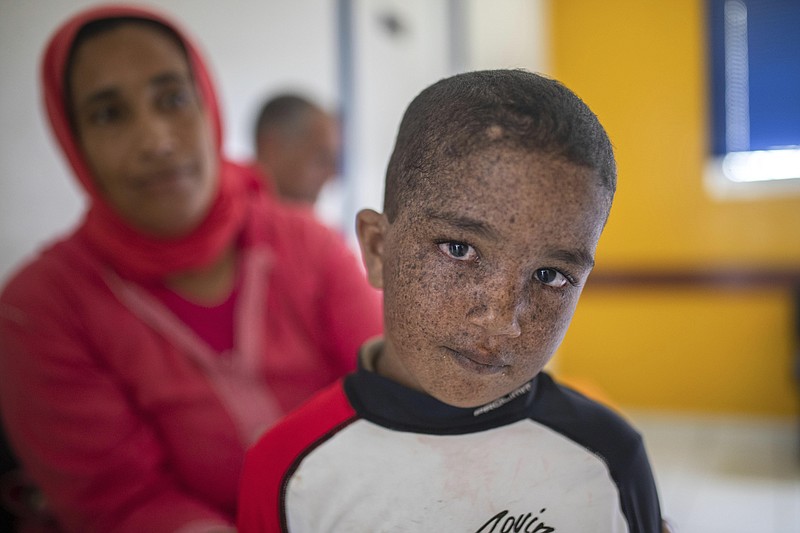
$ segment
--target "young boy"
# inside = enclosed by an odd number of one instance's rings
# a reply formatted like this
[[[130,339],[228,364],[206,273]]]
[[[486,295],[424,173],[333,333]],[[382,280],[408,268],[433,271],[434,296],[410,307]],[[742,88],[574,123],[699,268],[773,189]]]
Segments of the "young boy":
[[[542,369],[561,342],[594,261],[595,250],[615,192],[616,170],[611,143],[595,115],[575,95],[558,82],[521,70],[469,72],[443,80],[421,92],[406,111],[387,173],[383,215],[369,209],[358,213],[357,228],[370,282],[384,291],[385,338],[363,346],[358,371],[320,394],[265,435],[247,455],[241,486],[238,525],[240,533],[399,532],[625,532],[656,533],[662,527],[658,498],[641,437],[618,416],[576,392],[557,384]]]

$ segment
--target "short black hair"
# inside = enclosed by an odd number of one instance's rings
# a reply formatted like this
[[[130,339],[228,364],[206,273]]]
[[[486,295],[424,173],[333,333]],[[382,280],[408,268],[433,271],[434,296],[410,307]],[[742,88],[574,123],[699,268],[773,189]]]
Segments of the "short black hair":
[[[383,210],[391,222],[417,188],[471,155],[487,149],[503,149],[537,152],[595,170],[601,185],[609,192],[609,207],[616,188],[616,166],[612,146],[607,134],[596,116],[580,98],[558,81],[520,69],[504,70],[477,71],[460,74],[438,81],[421,92],[409,105],[402,120],[394,149],[387,170]]]
[[[267,131],[275,129],[285,133],[298,129],[313,113],[322,111],[319,106],[301,95],[292,93],[284,93],[275,96],[264,102],[257,116],[253,134],[256,144]]]

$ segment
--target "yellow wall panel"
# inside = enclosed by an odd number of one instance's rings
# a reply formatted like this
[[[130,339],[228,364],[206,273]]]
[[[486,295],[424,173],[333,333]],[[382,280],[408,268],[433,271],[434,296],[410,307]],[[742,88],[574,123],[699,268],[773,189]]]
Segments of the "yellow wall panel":
[[[555,0],[551,2],[552,26],[552,75],[566,83],[590,104],[607,128],[615,146],[619,168],[618,193],[609,224],[601,242],[598,260],[600,267],[639,265],[652,266],[738,264],[800,266],[800,196],[753,201],[714,201],[705,193],[702,183],[706,157],[707,119],[703,3],[698,0],[645,1],[637,0]]]
[[[598,113],[615,146],[619,169],[618,194],[597,254],[597,272],[625,271],[662,272],[738,267],[800,271],[800,195],[758,200],[715,201],[702,188],[707,146],[706,66],[704,4],[701,0],[642,1],[638,0],[551,0],[552,75],[577,92]],[[592,289],[592,277],[558,358],[557,370],[595,381],[615,402],[633,407],[703,411],[752,412],[782,414],[798,411],[797,388],[791,375],[795,346],[792,325],[793,308],[788,287],[759,287],[748,290],[709,290],[697,285],[678,285],[674,288],[631,289],[623,286]]]
[[[584,376],[616,405],[627,407],[697,411],[785,415],[795,412],[799,402],[797,387],[792,378],[792,318],[790,296],[784,291],[728,291],[683,289],[657,289],[609,290],[605,289],[585,290],[569,331],[555,360],[557,372],[569,376]]]

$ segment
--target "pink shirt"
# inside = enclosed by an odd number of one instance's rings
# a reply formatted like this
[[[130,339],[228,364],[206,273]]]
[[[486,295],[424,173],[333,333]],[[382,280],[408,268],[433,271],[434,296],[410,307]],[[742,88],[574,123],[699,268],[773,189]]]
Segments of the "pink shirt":
[[[240,288],[240,280],[237,280],[235,287],[224,301],[216,305],[206,306],[189,301],[165,286],[161,285],[149,288],[150,292],[164,305],[207,344],[216,351],[222,353],[234,349],[234,311]]]

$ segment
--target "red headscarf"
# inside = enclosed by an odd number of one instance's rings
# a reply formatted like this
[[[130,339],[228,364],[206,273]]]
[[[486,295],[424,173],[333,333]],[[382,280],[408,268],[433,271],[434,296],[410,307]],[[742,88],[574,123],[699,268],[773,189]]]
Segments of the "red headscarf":
[[[242,168],[225,161],[221,155],[222,129],[216,96],[207,70],[195,46],[176,25],[159,15],[139,8],[123,6],[104,6],[79,13],[61,26],[51,39],[46,49],[42,66],[43,95],[53,131],[77,177],[90,198],[89,210],[79,231],[102,256],[123,276],[141,280],[161,279],[170,274],[208,265],[235,239],[242,226],[246,210],[248,190],[258,185],[243,176]],[[168,239],[149,236],[134,228],[111,207],[98,189],[93,176],[71,127],[65,95],[65,69],[76,35],[83,26],[92,21],[119,17],[132,17],[155,21],[171,29],[182,42],[187,52],[195,83],[211,124],[220,161],[218,193],[204,220],[186,236]]]

